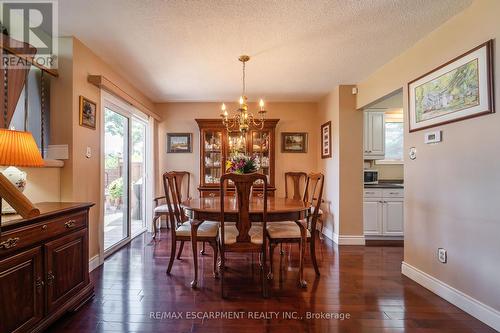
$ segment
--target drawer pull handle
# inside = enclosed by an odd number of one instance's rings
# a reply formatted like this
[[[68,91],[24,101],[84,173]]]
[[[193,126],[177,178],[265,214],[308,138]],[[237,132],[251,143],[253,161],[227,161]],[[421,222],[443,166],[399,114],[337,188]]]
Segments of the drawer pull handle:
[[[394,195],[401,194],[399,192],[390,192],[388,193]]]
[[[44,286],[44,284],[43,280],[39,277],[38,277],[35,284],[37,290],[40,291],[43,286]]]
[[[0,249],[9,249],[14,247],[18,245],[17,244],[20,238],[19,237],[15,237],[13,238],[8,238],[7,240],[0,243]]]
[[[214,196],[215,198],[215,193],[210,193],[209,196],[213,198]]]
[[[50,270],[47,275],[47,285],[52,285],[55,278],[55,276]]]
[[[375,194],[375,192],[365,192],[365,194]]]
[[[45,224],[43,225],[42,225],[41,229],[44,230],[46,230],[48,228],[46,224]]]
[[[66,228],[69,228],[67,229],[74,227],[76,222],[76,221],[72,219],[72,220],[67,221],[65,224]]]

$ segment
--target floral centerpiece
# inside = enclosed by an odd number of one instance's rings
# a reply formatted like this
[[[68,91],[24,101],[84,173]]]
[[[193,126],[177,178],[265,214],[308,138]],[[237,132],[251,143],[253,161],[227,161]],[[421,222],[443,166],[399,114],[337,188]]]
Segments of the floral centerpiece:
[[[226,172],[240,174],[245,174],[250,173],[257,172],[260,167],[256,155],[248,156],[241,154],[235,154],[230,157],[226,162]]]

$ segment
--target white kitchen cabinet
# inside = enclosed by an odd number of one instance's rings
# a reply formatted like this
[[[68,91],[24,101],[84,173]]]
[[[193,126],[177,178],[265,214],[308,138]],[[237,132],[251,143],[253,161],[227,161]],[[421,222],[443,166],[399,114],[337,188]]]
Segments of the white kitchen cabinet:
[[[365,189],[364,194],[363,219],[364,225],[364,234],[367,236],[404,236],[404,208],[403,189],[385,189],[381,190]]]
[[[383,235],[399,236],[403,236],[403,215],[404,217],[403,208],[403,200],[401,197],[398,201],[394,201],[397,199],[391,199],[390,202],[387,198],[383,203],[382,214],[383,215],[382,222],[382,231]]]
[[[382,221],[382,204],[379,200],[375,200],[365,199],[368,200],[364,202],[363,210],[364,222],[364,235],[380,235],[382,227],[381,223]]]
[[[378,111],[364,111],[364,159],[367,160],[384,159],[385,155],[385,113]]]

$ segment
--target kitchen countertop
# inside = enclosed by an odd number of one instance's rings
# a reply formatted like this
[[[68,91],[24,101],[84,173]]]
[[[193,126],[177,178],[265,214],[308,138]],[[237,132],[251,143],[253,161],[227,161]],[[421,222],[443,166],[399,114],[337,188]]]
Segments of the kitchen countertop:
[[[399,188],[403,189],[404,188],[404,184],[402,180],[396,180],[392,181],[386,180],[388,181],[383,180],[385,181],[379,181],[379,183],[377,184],[366,184],[365,183],[364,188]]]

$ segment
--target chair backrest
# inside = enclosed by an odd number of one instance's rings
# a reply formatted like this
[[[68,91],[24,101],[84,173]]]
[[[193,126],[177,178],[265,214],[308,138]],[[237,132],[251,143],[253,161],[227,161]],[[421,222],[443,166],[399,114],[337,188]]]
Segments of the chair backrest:
[[[224,219],[225,207],[224,203],[226,195],[224,188],[225,182],[231,180],[235,187],[238,216],[236,223],[236,227],[239,233],[236,240],[237,243],[249,243],[251,239],[249,232],[251,225],[249,213],[250,211],[250,200],[263,200],[263,205],[262,220],[264,231],[266,230],[267,212],[267,189],[268,185],[267,178],[265,175],[259,173],[243,174],[237,174],[229,173],[222,176],[220,180],[220,193],[221,215],[220,219],[221,223],[221,238],[224,239]],[[263,198],[251,198],[252,187],[255,181],[262,180]]]
[[[178,189],[179,193],[179,198],[180,202],[181,202],[190,198],[190,172],[186,171],[171,171],[175,176],[176,181],[176,185]],[[183,192],[183,188],[186,188],[185,194],[186,194],[184,197]],[[185,187],[183,186],[187,177],[187,183]]]
[[[300,187],[303,178],[304,184],[307,177],[307,174],[304,172],[286,172],[285,175],[285,198],[290,198],[289,190],[288,186],[289,180],[291,180],[293,185],[293,194],[292,198],[296,200],[300,200],[301,196]]]
[[[320,207],[322,202],[323,189],[324,181],[324,175],[321,173],[311,173],[307,175],[306,181],[306,185],[304,190],[303,201],[310,204],[313,209],[311,216],[310,214],[311,222],[310,227],[312,232],[316,230],[316,223],[318,218],[319,212]]]
[[[182,209],[180,205],[181,203],[180,185],[179,185],[182,181],[182,177],[180,183],[177,179],[183,176],[176,173],[178,172],[165,172],[162,177],[163,181],[163,185],[165,194],[165,198],[168,208],[171,226],[174,231],[178,226],[184,222],[185,218],[184,218]]]

